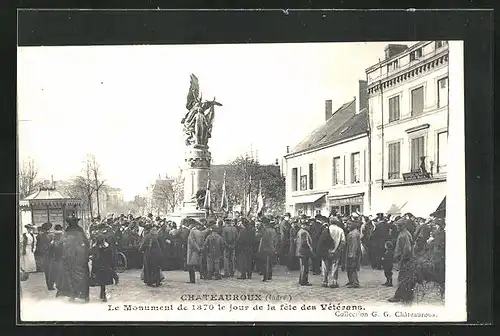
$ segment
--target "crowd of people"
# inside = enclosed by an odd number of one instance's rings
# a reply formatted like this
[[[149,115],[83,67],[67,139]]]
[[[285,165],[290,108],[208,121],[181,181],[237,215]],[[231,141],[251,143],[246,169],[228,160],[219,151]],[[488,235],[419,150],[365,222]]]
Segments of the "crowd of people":
[[[310,218],[304,215],[292,218],[288,213],[281,217],[258,216],[254,218],[247,218],[236,213],[233,218],[209,216],[205,219],[184,218],[179,224],[152,215],[137,217],[130,215],[110,216],[104,219],[95,218],[87,233],[78,225],[79,219],[75,217],[68,218],[66,228],[45,223],[36,235],[32,226],[26,225],[21,245],[21,271],[29,273],[38,270],[44,270],[47,288],[52,291],[57,289],[56,296],[66,296],[73,300],[79,298],[89,302],[89,286],[100,286],[102,302],[107,300],[106,286],[120,283],[117,271],[117,256],[119,252],[125,253],[131,262],[131,267],[142,267],[141,280],[149,287],[160,287],[165,278],[164,271],[181,268],[188,272],[188,283],[196,283],[196,279],[217,280],[224,278],[249,279],[255,274],[262,275],[262,281],[270,281],[273,277],[273,267],[277,264],[286,266],[289,271],[300,271],[298,281],[301,286],[310,286],[309,273],[320,275],[322,287],[339,288],[338,277],[340,271],[347,271],[347,288],[357,288],[361,286],[358,273],[362,264],[369,264],[376,271],[383,270],[386,281],[380,285],[393,286],[393,265],[398,265],[398,286],[390,302],[412,301],[417,283],[428,281],[438,283],[444,295],[444,274],[445,266],[444,247],[445,219],[434,215],[427,219],[417,218],[409,213],[402,216],[392,216],[379,213],[375,216],[363,216],[356,213],[345,216],[334,213],[327,217],[320,215]]]

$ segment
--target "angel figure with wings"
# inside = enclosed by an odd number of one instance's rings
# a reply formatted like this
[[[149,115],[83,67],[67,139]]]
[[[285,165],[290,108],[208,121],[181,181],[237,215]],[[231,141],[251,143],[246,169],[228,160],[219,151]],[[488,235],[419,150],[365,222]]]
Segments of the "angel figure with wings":
[[[184,131],[186,138],[186,145],[193,145],[196,147],[207,147],[209,138],[211,137],[212,126],[214,117],[214,106],[223,106],[214,99],[211,101],[203,101],[199,91],[199,85],[197,77],[193,74],[191,74],[190,81],[190,88],[188,93],[186,107],[188,111],[181,122],[184,126]]]

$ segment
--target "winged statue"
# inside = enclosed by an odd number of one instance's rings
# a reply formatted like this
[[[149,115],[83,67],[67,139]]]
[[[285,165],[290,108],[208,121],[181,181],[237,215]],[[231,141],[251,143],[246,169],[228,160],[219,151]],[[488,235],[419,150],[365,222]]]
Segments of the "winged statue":
[[[222,104],[216,101],[214,96],[212,101],[203,100],[200,92],[198,79],[194,74],[190,74],[190,86],[187,98],[186,107],[187,111],[181,122],[184,126],[185,140],[187,146],[193,145],[197,147],[207,147],[211,134],[214,116],[214,106],[222,106]]]

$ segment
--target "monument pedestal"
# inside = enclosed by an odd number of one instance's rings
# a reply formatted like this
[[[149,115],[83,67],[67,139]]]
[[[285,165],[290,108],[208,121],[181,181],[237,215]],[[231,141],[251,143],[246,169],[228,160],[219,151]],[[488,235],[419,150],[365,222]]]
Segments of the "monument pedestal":
[[[183,207],[180,212],[172,214],[172,220],[176,221],[178,225],[183,218],[190,217],[196,219],[206,218],[206,210],[197,208],[198,204],[196,198],[198,191],[206,189],[210,170],[211,158],[211,154],[208,150],[208,146],[192,146],[186,151],[185,162],[185,168],[183,169],[184,191]]]

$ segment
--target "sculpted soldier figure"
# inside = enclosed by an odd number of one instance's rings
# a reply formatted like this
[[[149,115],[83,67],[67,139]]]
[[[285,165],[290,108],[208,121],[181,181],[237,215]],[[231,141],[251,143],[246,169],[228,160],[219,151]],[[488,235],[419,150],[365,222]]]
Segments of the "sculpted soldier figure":
[[[214,99],[211,101],[203,101],[202,97],[199,93],[199,85],[197,77],[191,73],[190,88],[188,93],[186,107],[188,111],[181,122],[184,126],[185,140],[187,146],[194,145],[195,147],[202,148],[207,147],[209,138],[211,137],[211,133],[214,116],[214,106],[223,106]]]

